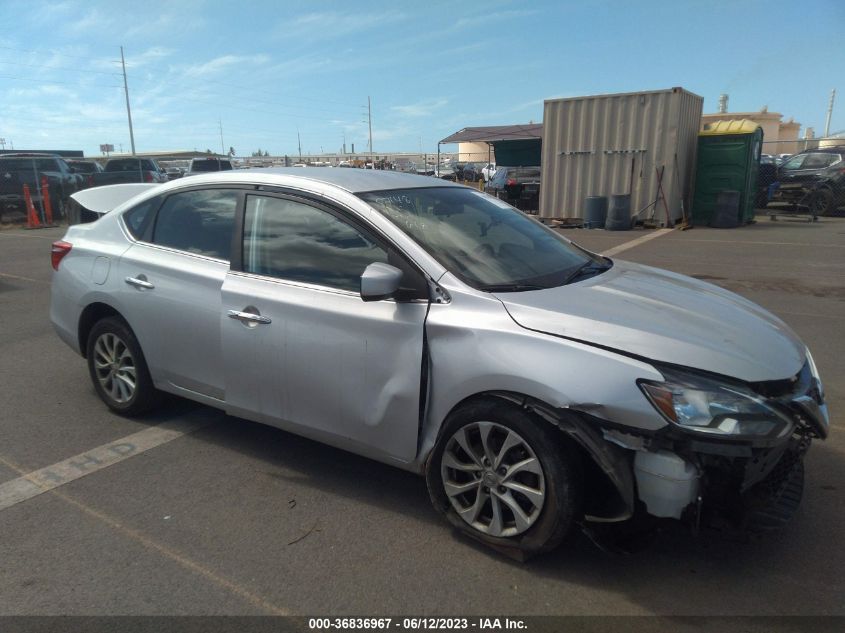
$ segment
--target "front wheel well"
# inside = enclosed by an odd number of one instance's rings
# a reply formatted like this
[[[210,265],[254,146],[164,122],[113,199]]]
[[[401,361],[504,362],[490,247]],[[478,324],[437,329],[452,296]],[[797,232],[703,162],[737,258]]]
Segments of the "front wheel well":
[[[111,306],[102,302],[97,302],[89,305],[83,310],[80,316],[78,326],[78,338],[79,348],[83,357],[87,357],[87,343],[90,332],[96,323],[106,317],[115,316],[125,321],[121,314]]]
[[[488,391],[472,395],[457,403],[447,415],[446,419],[461,408],[472,404],[495,401],[524,409],[541,424],[548,424],[557,428],[569,447],[579,454],[582,470],[582,481],[586,502],[583,509],[586,517],[592,520],[612,522],[624,520],[632,516],[636,492],[629,452],[609,442],[602,437],[601,431],[575,411],[559,409],[540,399],[516,392],[504,391]],[[438,443],[445,425],[443,423],[438,431]]]

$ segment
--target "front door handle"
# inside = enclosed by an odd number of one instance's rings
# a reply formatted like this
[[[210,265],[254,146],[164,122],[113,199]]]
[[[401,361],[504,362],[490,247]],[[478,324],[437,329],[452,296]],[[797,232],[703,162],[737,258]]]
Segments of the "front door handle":
[[[155,286],[147,280],[144,275],[139,275],[137,278],[133,277],[125,277],[125,283],[139,288],[146,289],[153,289]]]
[[[228,310],[228,316],[233,319],[239,320],[244,323],[249,324],[271,324],[271,318],[250,312],[246,312],[234,310]]]

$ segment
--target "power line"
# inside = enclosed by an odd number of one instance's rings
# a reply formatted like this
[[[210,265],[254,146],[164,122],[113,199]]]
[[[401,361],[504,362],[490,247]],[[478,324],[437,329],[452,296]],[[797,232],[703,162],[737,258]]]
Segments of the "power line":
[[[71,59],[81,59],[89,61],[102,61],[100,58],[76,56],[67,54],[54,49],[53,50],[47,49],[38,50],[34,49],[27,49],[5,46],[0,46],[0,50],[9,50],[19,52],[33,53],[42,55],[47,54],[55,55]]]
[[[71,85],[79,86],[79,82],[33,79],[24,77],[4,75],[0,75],[0,78],[22,81],[33,83],[48,84]],[[93,87],[106,87],[110,88],[115,87],[123,87],[119,85],[93,84],[88,84],[84,86],[84,88]]]
[[[120,73],[104,71],[57,66],[50,66],[39,64],[28,64],[20,62],[0,61],[0,64],[5,64],[51,70],[62,70],[74,72],[79,72],[101,74],[113,76],[119,76]]]

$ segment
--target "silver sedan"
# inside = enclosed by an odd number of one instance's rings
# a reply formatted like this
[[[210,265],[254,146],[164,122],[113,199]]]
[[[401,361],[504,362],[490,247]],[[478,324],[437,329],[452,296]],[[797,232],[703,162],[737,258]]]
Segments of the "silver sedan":
[[[73,226],[53,247],[52,320],[60,337],[86,359],[93,384],[105,404],[119,414],[138,415],[155,405],[161,392],[175,394],[425,475],[433,505],[462,531],[520,559],[554,548],[574,524],[610,544],[663,518],[698,525],[713,518],[756,529],[777,528],[795,511],[803,484],[803,457],[812,440],[827,437],[828,420],[822,385],[808,349],[781,320],[741,297],[699,280],[590,253],[497,199],[465,187],[421,176],[366,170],[279,170],[216,173],[143,189],[101,188],[109,203],[88,202],[97,221]]]

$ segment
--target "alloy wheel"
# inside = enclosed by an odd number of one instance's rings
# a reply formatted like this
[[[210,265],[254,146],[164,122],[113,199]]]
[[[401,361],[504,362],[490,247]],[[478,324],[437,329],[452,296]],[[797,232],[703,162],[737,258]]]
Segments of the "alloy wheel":
[[[494,422],[480,421],[461,426],[448,440],[441,461],[441,479],[446,494],[453,508],[464,521],[478,531],[493,537],[512,537],[525,532],[536,522],[544,506],[546,489],[543,469],[539,459],[528,443],[512,429]]]
[[[99,336],[94,345],[94,367],[97,378],[103,390],[114,402],[122,404],[131,400],[135,393],[137,384],[137,374],[135,361],[126,343],[113,333],[108,332]]]

